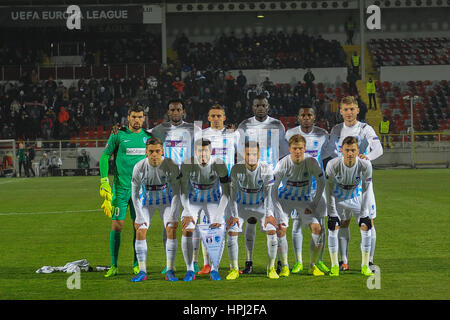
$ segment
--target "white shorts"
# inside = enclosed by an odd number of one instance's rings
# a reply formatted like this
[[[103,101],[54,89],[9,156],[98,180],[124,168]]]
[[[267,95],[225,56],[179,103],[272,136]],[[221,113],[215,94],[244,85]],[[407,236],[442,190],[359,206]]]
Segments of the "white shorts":
[[[264,228],[265,218],[265,210],[264,205],[247,205],[237,204],[239,219],[239,227],[236,223],[227,231],[232,232],[239,232],[239,233],[243,231],[243,225],[249,218],[253,218],[257,219],[260,223],[260,232],[272,231],[276,231],[276,227],[269,223]],[[230,217],[227,213],[227,219]]]
[[[327,216],[327,209],[326,196],[323,194],[320,200],[316,209],[316,212],[314,213],[317,218],[323,218]],[[297,210],[292,210],[290,216],[293,219],[298,219],[299,217]]]
[[[202,212],[201,219],[206,221],[207,223],[200,221],[201,224],[210,224],[214,220],[223,225],[224,221],[224,217],[217,217],[217,210],[219,203],[217,202],[200,202],[196,203],[190,202],[189,206],[190,208],[190,213],[184,208],[182,212],[181,219],[186,216],[192,216],[196,224]],[[185,229],[195,229],[195,224],[191,222]]]
[[[289,216],[290,212],[293,219],[299,219],[302,223],[302,225],[308,225],[315,223],[320,224],[320,220],[322,217],[323,208],[322,211],[316,210],[310,214],[304,214],[305,209],[310,207],[311,202],[292,201],[286,200],[280,200],[280,203],[283,210],[284,215],[279,219],[281,224],[285,224],[287,228],[289,225]]]
[[[168,223],[173,222],[178,222],[179,211],[175,210],[173,214],[171,214],[171,206],[163,205],[157,206],[145,206],[137,210],[136,211],[136,215],[135,224],[143,224],[142,228],[146,227],[149,228],[151,223],[152,217],[157,209],[160,215],[160,216],[164,223],[164,227],[166,227]]]
[[[361,211],[361,197],[356,197],[354,198],[345,200],[338,202],[336,202],[336,208],[338,216],[341,221],[345,221],[349,220],[354,216],[358,225],[360,219],[366,217],[370,217],[370,214],[362,214]]]

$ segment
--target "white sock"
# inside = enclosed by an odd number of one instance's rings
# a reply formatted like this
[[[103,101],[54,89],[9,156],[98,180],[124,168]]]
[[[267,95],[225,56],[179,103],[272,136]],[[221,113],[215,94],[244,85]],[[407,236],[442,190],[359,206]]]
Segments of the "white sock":
[[[145,272],[146,272],[146,266],[147,248],[147,244],[146,240],[136,240],[135,243],[136,256],[139,264],[139,270]]]
[[[208,265],[210,264],[209,262],[209,258],[207,250],[203,243],[203,241],[201,244],[203,257],[204,263],[204,265]]]
[[[231,263],[231,266],[234,270],[234,268],[238,268],[238,236],[232,236],[228,235],[227,238],[227,246],[229,259]]]
[[[278,246],[280,250],[280,255],[281,261],[283,266],[288,266],[288,243],[285,235],[284,237],[278,238]]]
[[[200,242],[200,234],[197,228],[195,228],[193,234],[193,239],[192,237],[193,245],[193,260],[194,262],[198,262],[198,257]]]
[[[327,227],[325,224],[325,219],[323,218],[320,219],[321,231],[321,241],[322,245],[319,253],[318,260],[318,261],[322,261],[323,259],[323,254],[325,246],[326,236],[327,238],[326,231]]]
[[[339,252],[341,256],[343,263],[348,264],[348,259],[347,254],[348,250],[348,246],[350,239],[350,232],[349,228],[339,228],[338,232],[339,246]]]
[[[246,261],[252,261],[253,259],[253,254],[254,244],[256,236],[256,222],[255,224],[251,224],[247,222],[246,224],[245,235],[246,255]]]
[[[166,244],[166,260],[167,270],[173,270],[178,246],[178,243],[177,239],[167,239]]]
[[[292,239],[294,254],[295,254],[296,262],[303,263],[302,260],[302,244],[303,240],[302,229],[301,221],[297,219],[293,219],[292,235]]]
[[[371,244],[371,232],[370,230],[366,231],[360,230],[361,234],[361,246],[362,258],[362,262],[361,266],[363,266],[368,265],[369,261],[369,257]]]
[[[166,230],[164,227],[163,230],[162,237],[164,249],[166,250],[167,234]]]
[[[194,271],[193,262],[193,238],[191,237],[187,237],[183,235],[182,238],[181,244],[182,246],[182,250],[187,269],[189,271]]]
[[[312,233],[312,236],[310,242],[310,267],[311,267],[317,263],[318,257],[320,253],[322,246],[321,238],[322,236],[321,234],[317,235]]]
[[[267,245],[269,265],[269,269],[274,267],[275,265],[275,261],[278,247],[278,243],[277,236],[276,234],[272,235],[267,235]]]
[[[371,231],[371,243],[370,256],[369,261],[373,263],[374,251],[375,251],[376,243],[376,231],[374,226],[372,226]]]
[[[338,249],[339,245],[338,238],[338,230],[328,231],[328,232],[328,245],[332,266],[339,265],[338,258]]]

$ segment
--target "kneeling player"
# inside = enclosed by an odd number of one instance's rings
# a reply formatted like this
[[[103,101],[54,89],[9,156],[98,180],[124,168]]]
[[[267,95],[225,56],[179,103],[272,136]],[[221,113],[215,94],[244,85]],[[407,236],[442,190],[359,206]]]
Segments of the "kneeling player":
[[[177,165],[170,159],[163,156],[163,142],[158,138],[152,138],[146,141],[146,151],[147,157],[136,164],[133,171],[132,184],[132,198],[136,213],[135,227],[136,231],[136,244],[135,242],[136,253],[139,265],[139,273],[131,280],[134,282],[142,281],[147,279],[146,265],[147,249],[146,234],[151,222],[154,212],[158,210],[163,221],[167,233],[166,248],[166,259],[167,265],[166,280],[173,281],[177,281],[174,272],[174,264],[177,248],[176,230],[178,225],[179,199],[179,170]]]
[[[203,211],[207,219],[205,220],[211,222],[210,228],[220,227],[224,222],[224,213],[229,197],[229,180],[227,167],[221,159],[211,159],[211,142],[208,140],[198,140],[194,146],[194,157],[185,161],[181,167],[181,202],[184,208],[182,215],[182,226],[183,230],[182,241],[182,249],[187,269],[184,281],[191,281],[195,279],[195,275],[193,263],[193,234],[195,229],[195,225],[198,220],[199,214]],[[221,280],[216,266],[212,266],[210,276],[212,280]]]
[[[280,278],[275,270],[275,262],[277,250],[276,223],[273,213],[271,199],[271,189],[274,182],[272,169],[270,165],[264,162],[259,161],[260,155],[259,143],[255,141],[247,141],[245,145],[245,162],[241,162],[233,166],[231,173],[231,216],[227,218],[227,227],[228,231],[227,242],[228,254],[232,265],[232,269],[225,279],[230,280],[234,280],[239,277],[238,260],[238,233],[242,231],[242,225],[244,221],[253,220],[256,224],[256,220],[260,220],[261,230],[266,232],[267,236],[267,250],[269,260],[267,270],[267,276],[272,279]],[[248,265],[249,261],[245,263]]]
[[[341,221],[349,222],[353,214],[354,215],[360,227],[361,233],[361,249],[362,253],[361,274],[368,276],[372,275],[369,265],[369,257],[371,246],[371,220],[369,216],[370,196],[370,186],[372,179],[372,166],[370,161],[359,158],[358,138],[349,136],[344,139],[341,149],[342,156],[329,161],[326,170],[326,191],[328,207],[328,224],[329,230],[328,245],[332,264],[330,276],[339,276],[338,249],[338,232]],[[359,192],[358,185],[362,181],[362,194]]]
[[[289,150],[290,154],[279,161],[274,171],[275,181],[273,200],[276,216],[279,224],[278,235],[281,251],[281,257],[283,266],[280,274],[289,275],[286,230],[288,226],[289,215],[294,209],[298,214],[298,223],[293,224],[296,228],[300,228],[304,225],[309,226],[312,233],[310,248],[310,260],[309,273],[315,276],[325,275],[316,265],[323,245],[322,229],[320,223],[321,213],[318,207],[321,200],[324,188],[324,182],[323,173],[317,160],[309,155],[305,155],[306,145],[306,141],[303,136],[296,134],[289,139]],[[311,193],[313,176],[317,184],[317,189],[313,198]]]

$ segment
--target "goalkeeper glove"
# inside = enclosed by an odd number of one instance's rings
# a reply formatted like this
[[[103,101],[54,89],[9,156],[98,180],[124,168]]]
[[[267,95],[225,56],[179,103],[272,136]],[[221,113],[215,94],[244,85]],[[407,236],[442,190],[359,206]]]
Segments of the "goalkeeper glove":
[[[113,217],[112,216],[112,213],[113,209],[111,205],[111,201],[105,199],[101,207],[104,211],[105,215],[109,218]]]
[[[100,196],[106,200],[111,201],[112,199],[112,193],[111,188],[109,184],[109,180],[106,176],[106,178],[101,178],[100,195]]]
[[[106,176],[106,178],[101,178],[101,183],[100,190],[99,192],[101,197],[105,199],[101,207],[104,211],[105,215],[110,218],[111,218],[112,214],[112,208],[111,204],[112,196],[111,188],[109,184],[109,180]]]

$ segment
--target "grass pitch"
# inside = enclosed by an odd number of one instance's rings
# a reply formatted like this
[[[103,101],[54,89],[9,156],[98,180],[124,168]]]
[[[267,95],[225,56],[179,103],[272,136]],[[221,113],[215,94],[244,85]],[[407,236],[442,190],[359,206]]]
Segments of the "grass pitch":
[[[132,221],[127,217],[123,233],[119,259],[119,276],[109,279],[104,279],[104,272],[81,272],[80,289],[67,289],[68,273],[36,274],[36,270],[43,266],[61,266],[68,262],[85,258],[93,266],[109,264],[109,232],[111,224],[100,209],[101,200],[98,194],[99,177],[0,178],[0,299],[115,299],[184,300],[199,299],[203,300],[314,299],[437,299],[449,300],[450,296],[450,285],[449,278],[450,260],[448,231],[450,227],[450,169],[410,170],[374,170],[374,187],[377,203],[378,216],[375,222],[377,233],[377,244],[374,263],[380,267],[380,289],[369,290],[366,283],[367,278],[360,274],[360,235],[357,224],[352,220],[349,253],[350,270],[337,278],[308,276],[306,269],[302,274],[293,274],[289,277],[271,281],[264,276],[267,259],[265,234],[258,232],[255,247],[253,275],[243,275],[235,281],[228,281],[224,279],[228,271],[228,255],[225,247],[220,271],[223,281],[210,281],[208,276],[198,276],[191,284],[180,281],[170,284],[160,273],[165,263],[165,256],[162,242],[162,223],[160,217],[155,216],[148,234],[148,262],[149,280],[142,283],[131,283],[132,247]],[[179,243],[176,263],[177,277],[183,278],[185,271],[179,236]],[[308,264],[310,232],[304,228],[303,255],[304,265]],[[245,255],[244,238],[240,236],[239,245],[240,267],[244,267]],[[290,266],[294,265],[290,228],[288,234]],[[326,246],[324,256],[325,264],[330,265],[329,254]],[[203,260],[200,252],[200,266]]]

